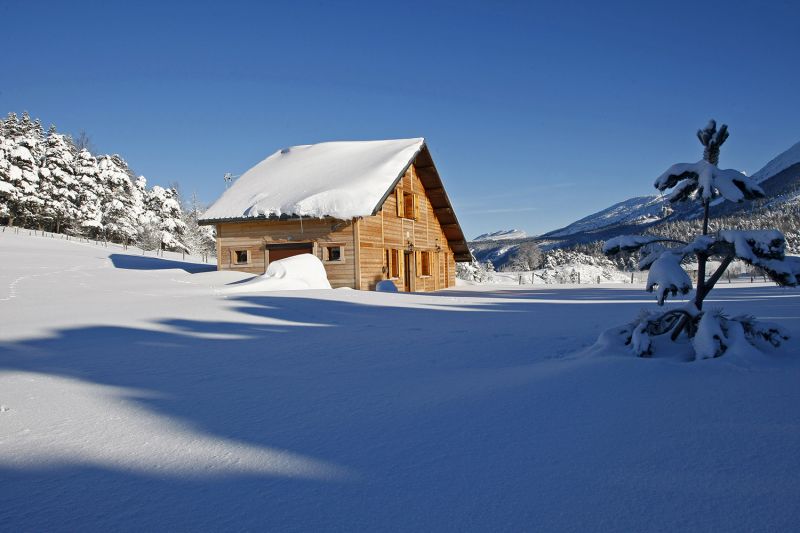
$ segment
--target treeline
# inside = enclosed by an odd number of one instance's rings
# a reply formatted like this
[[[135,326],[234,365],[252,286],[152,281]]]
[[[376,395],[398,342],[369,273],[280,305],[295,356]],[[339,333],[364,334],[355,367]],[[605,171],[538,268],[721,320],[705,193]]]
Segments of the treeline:
[[[710,218],[709,227],[711,232],[724,229],[741,230],[778,229],[785,235],[787,253],[794,255],[800,254],[800,190],[795,190],[793,194],[786,194],[778,201],[774,199],[759,206],[748,212],[740,212],[733,215]],[[696,235],[701,233],[702,225],[702,219],[688,220],[665,221],[648,229],[645,233],[653,235],[659,235],[680,240],[685,240],[687,235]]]
[[[148,187],[144,176],[137,177],[119,155],[94,155],[84,146],[85,142],[76,143],[69,135],[60,134],[52,124],[46,133],[39,119],[34,120],[25,112],[20,118],[13,112],[4,119],[0,119],[0,222],[10,225],[136,245],[148,249],[184,251],[194,254],[214,254],[213,229],[196,224],[202,210],[195,200],[184,205],[176,187]]]

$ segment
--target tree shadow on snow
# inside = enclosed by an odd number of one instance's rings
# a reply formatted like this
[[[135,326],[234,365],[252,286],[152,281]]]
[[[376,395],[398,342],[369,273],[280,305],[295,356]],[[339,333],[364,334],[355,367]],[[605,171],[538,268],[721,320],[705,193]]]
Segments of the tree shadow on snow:
[[[159,270],[178,269],[183,270],[188,273],[197,273],[215,271],[217,266],[213,265],[196,263],[153,257],[122,254],[111,254],[109,258],[115,268],[131,270]]]
[[[0,372],[25,372],[120,388],[119,399],[146,415],[157,415],[202,435],[266,450],[279,450],[334,466],[349,474],[341,478],[317,479],[282,473],[213,470],[176,475],[158,469],[90,464],[66,452],[56,463],[0,468],[6,490],[0,496],[0,523],[13,530],[138,529],[374,529],[381,526],[402,529],[490,529],[499,522],[528,524],[575,496],[575,487],[531,497],[540,482],[523,468],[504,469],[501,465],[520,465],[539,460],[531,451],[538,437],[535,431],[520,434],[518,412],[536,413],[542,398],[567,394],[588,399],[581,411],[557,416],[592,416],[589,392],[567,387],[562,393],[545,379],[536,381],[538,364],[553,372],[549,358],[579,349],[618,321],[590,310],[581,315],[576,305],[513,300],[537,297],[538,290],[483,305],[436,304],[439,297],[459,296],[458,290],[432,295],[425,307],[381,306],[297,296],[245,296],[229,298],[242,318],[237,321],[171,319],[158,322],[155,329],[97,326],[64,330],[47,337],[0,345]],[[120,254],[123,265],[146,265],[155,260],[138,262]],[[0,397],[4,404],[15,410],[14,398]],[[582,443],[564,443],[565,453]],[[177,446],[176,458],[189,451]],[[577,332],[573,320],[584,320]],[[490,510],[478,505],[489,499]]]

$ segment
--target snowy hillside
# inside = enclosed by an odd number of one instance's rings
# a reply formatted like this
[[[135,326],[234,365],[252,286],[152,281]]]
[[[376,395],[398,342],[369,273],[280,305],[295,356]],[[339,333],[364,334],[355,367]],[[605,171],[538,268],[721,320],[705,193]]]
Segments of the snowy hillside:
[[[590,231],[618,224],[650,224],[660,219],[664,216],[665,199],[659,195],[637,197],[617,203],[610,207],[583,218],[561,229],[550,232],[543,236],[550,237],[563,237],[583,232]]]
[[[543,237],[554,238],[562,238],[586,232],[596,232],[600,230],[613,228],[618,226],[626,231],[631,231],[630,225],[651,225],[665,219],[670,212],[664,210],[669,203],[665,197],[655,195],[632,198],[621,202],[583,218],[563,228],[544,234]],[[787,169],[800,163],[800,143],[797,143],[773,159],[751,177],[759,183],[766,182]],[[677,219],[695,218],[698,214],[697,210],[680,206],[673,206],[677,209],[671,218]],[[800,169],[795,177],[794,184],[800,183]],[[732,204],[723,210],[728,212],[737,208]],[[720,201],[716,201],[715,205],[725,205]],[[773,194],[779,192],[774,190],[767,190]],[[788,184],[781,183],[783,189]]]
[[[249,277],[166,254],[165,259],[129,249],[0,231],[0,460],[0,525],[7,531],[376,530],[433,531],[791,531],[800,520],[799,494],[800,360],[795,339],[783,351],[745,361],[724,358],[695,363],[635,358],[623,350],[594,356],[583,353],[604,329],[627,322],[635,310],[655,306],[640,286],[548,288],[517,286],[465,287],[429,294],[393,294],[343,290],[316,290],[266,294],[226,291]],[[750,312],[771,318],[800,339],[800,293],[750,283],[719,288],[711,304],[733,314]]]
[[[522,230],[512,229],[510,230],[502,230],[490,233],[484,233],[474,238],[473,241],[495,241],[526,238],[528,236],[526,232]]]
[[[762,182],[790,167],[796,164],[800,163],[800,141],[771,160],[761,169],[751,176],[757,182]]]

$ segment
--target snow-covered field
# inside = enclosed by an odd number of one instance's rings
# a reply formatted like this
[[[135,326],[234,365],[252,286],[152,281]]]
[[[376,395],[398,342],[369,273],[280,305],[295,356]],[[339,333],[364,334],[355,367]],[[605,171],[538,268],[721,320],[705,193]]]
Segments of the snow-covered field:
[[[724,358],[693,363],[581,354],[604,329],[630,320],[640,308],[655,306],[639,285],[463,287],[428,295],[326,290],[249,294],[228,289],[249,276],[215,272],[206,265],[95,245],[4,232],[0,238],[0,527],[7,531],[168,530],[358,530],[723,531],[791,531],[800,523],[800,349],[800,291],[756,284],[721,286],[708,302],[734,313],[751,312],[787,327],[795,338],[779,352],[743,361]]]

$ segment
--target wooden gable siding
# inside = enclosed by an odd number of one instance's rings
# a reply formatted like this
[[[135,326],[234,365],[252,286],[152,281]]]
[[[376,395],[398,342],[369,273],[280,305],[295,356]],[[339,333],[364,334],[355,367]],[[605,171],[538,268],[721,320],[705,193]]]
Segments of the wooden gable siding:
[[[352,221],[343,221],[332,219],[303,219],[302,225],[299,219],[283,220],[265,220],[221,223],[217,224],[217,257],[219,270],[235,270],[257,274],[264,274],[267,264],[266,247],[271,244],[282,244],[308,242],[312,243],[314,255],[323,260],[325,244],[343,245],[342,261],[335,262],[323,261],[328,278],[333,288],[356,286],[356,271],[355,228]],[[234,264],[233,255],[236,250],[249,250],[250,261],[247,265]]]
[[[389,278],[386,251],[393,249],[399,250],[398,255],[402,258],[410,243],[414,251],[410,265],[401,260],[397,278],[393,280],[400,290],[410,290],[418,292],[437,290],[455,285],[455,263],[453,253],[424,188],[412,164],[388,198],[377,215],[361,218],[358,223],[360,267],[360,288],[374,290],[377,281]],[[398,215],[398,190],[414,194],[417,199],[417,217],[415,221]],[[419,270],[419,252],[430,252],[430,276],[422,276]],[[411,287],[405,287],[405,269],[411,269]]]

